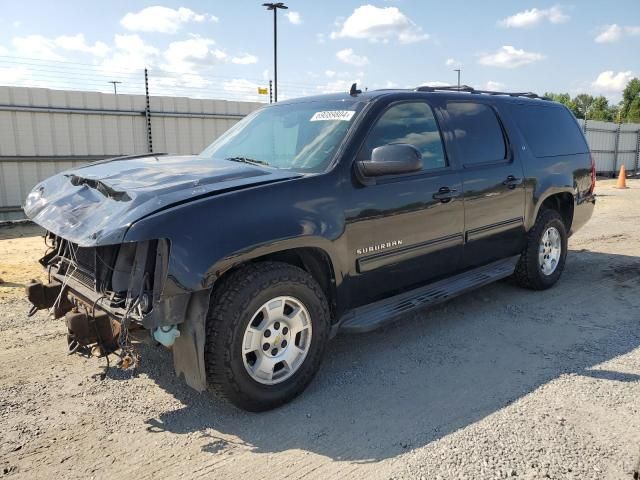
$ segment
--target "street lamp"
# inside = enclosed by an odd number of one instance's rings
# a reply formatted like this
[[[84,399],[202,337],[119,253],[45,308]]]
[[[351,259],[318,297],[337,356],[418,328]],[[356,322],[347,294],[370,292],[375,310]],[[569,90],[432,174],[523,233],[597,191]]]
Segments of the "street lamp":
[[[453,71],[457,72],[457,87],[459,91],[460,89],[460,79],[461,69],[454,69]]]
[[[282,1],[277,3],[263,3],[262,5],[268,9],[266,10],[273,10],[274,16],[273,15],[274,31],[274,102],[277,102],[277,91],[278,87],[277,78],[277,24],[276,15],[277,9],[289,9]]]
[[[107,83],[112,83],[113,85],[114,91],[114,95],[117,95],[117,84],[121,84],[123,82],[119,81],[110,81]]]

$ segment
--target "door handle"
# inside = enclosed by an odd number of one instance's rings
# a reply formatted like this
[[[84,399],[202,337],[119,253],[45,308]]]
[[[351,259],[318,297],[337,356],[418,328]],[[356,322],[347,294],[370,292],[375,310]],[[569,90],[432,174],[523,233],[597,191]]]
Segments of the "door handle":
[[[521,184],[522,184],[523,180],[522,178],[517,178],[513,175],[509,175],[506,180],[502,182],[504,186],[508,186],[508,188],[512,189]]]
[[[448,187],[441,187],[438,192],[433,194],[432,197],[434,200],[438,200],[443,203],[447,203],[453,198],[459,197],[460,193],[455,189],[451,189]]]

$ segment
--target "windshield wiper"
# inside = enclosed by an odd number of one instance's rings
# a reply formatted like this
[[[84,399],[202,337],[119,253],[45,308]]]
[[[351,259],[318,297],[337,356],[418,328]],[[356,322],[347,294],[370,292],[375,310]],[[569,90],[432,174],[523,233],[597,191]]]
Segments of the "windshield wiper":
[[[225,160],[256,165],[268,166],[269,164],[266,162],[261,160],[257,160],[246,157],[241,156],[238,156],[234,157],[229,157],[225,158]]]

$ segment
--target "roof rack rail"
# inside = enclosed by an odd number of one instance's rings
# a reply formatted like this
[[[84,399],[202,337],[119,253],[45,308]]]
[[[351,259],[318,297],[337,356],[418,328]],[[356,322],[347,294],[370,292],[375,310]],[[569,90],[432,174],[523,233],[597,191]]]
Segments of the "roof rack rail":
[[[532,92],[506,92],[483,90],[478,90],[466,85],[461,85],[459,86],[454,85],[450,86],[421,86],[416,88],[415,91],[427,92],[444,91],[457,91],[475,94],[498,95],[502,95],[514,97],[523,97],[535,99],[550,100],[552,99],[544,96],[540,96]]]
[[[428,92],[439,91],[455,91],[470,92],[474,92],[473,88],[467,85],[459,85],[461,86],[453,85],[448,86],[420,86],[415,89],[415,91],[424,91]]]

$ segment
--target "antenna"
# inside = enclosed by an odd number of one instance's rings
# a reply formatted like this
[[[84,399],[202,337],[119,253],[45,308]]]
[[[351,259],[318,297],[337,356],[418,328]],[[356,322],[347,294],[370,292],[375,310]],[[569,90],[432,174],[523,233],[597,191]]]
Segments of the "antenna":
[[[349,94],[352,96],[357,96],[357,95],[362,93],[362,91],[358,89],[357,88],[357,83],[353,83],[350,89]]]
[[[114,90],[114,94],[117,95],[117,84],[121,84],[123,82],[119,81],[110,81],[107,83],[112,83],[113,85]]]

